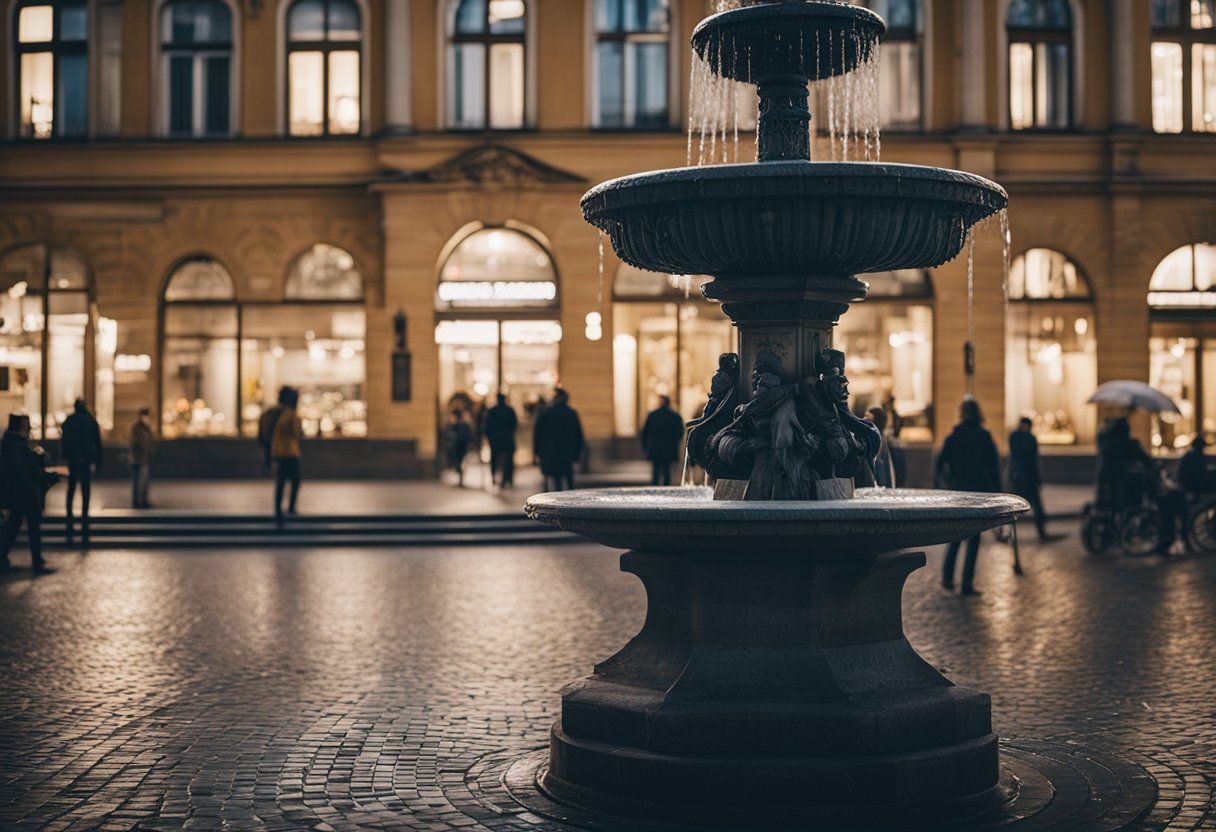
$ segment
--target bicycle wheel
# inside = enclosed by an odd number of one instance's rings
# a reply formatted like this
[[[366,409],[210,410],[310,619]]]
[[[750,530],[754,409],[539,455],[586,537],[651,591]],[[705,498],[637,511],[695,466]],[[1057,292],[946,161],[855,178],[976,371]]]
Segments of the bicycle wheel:
[[[1208,553],[1216,553],[1216,501],[1198,507],[1188,516],[1188,533],[1190,545],[1196,550]]]
[[[1082,545],[1090,555],[1101,555],[1111,548],[1114,542],[1114,528],[1108,515],[1087,512],[1082,520],[1081,535]]]
[[[1157,511],[1147,508],[1136,508],[1123,512],[1119,524],[1119,545],[1127,555],[1140,556],[1150,554],[1159,548],[1162,540],[1162,526],[1161,519]]]

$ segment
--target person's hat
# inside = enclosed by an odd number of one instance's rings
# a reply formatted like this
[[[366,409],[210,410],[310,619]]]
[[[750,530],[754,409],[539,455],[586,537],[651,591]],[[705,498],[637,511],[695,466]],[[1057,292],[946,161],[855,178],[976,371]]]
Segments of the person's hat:
[[[30,421],[28,415],[18,414],[10,414],[8,422],[8,431],[19,432],[23,430],[28,430],[30,426]]]

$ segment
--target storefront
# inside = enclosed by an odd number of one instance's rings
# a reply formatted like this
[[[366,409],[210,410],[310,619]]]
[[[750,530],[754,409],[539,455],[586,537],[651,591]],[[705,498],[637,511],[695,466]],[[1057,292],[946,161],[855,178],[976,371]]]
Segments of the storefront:
[[[296,258],[286,275],[281,302],[239,301],[233,278],[223,264],[203,254],[185,259],[174,268],[165,286],[162,305],[161,386],[161,425],[164,438],[216,436],[254,436],[263,410],[274,404],[282,385],[300,390],[298,410],[307,437],[358,437],[367,436],[367,408],[363,390],[365,377],[365,319],[362,278],[352,256],[340,248],[318,243]]]
[[[1151,319],[1150,356],[1150,384],[1170,396],[1178,405],[1182,415],[1169,419],[1153,419],[1152,442],[1154,449],[1165,451],[1187,448],[1195,433],[1201,430],[1211,438],[1216,432],[1216,246],[1200,243],[1179,248],[1163,259],[1153,273],[1148,295]]]
[[[72,412],[75,399],[83,398],[90,403],[104,432],[113,428],[113,392],[116,322],[98,316],[92,297],[89,270],[82,256],[67,247],[33,244],[13,249],[0,259],[0,413],[24,413],[30,417],[33,438],[57,439],[63,420]]]
[[[686,421],[701,415],[719,354],[736,350],[736,332],[719,305],[703,299],[700,287],[705,278],[664,275],[621,264],[613,281],[613,368],[615,436],[636,437],[648,413],[658,405],[661,396],[670,396],[673,406]]]
[[[518,435],[520,459],[530,458],[532,419],[559,381],[558,372],[559,349],[562,338],[558,276],[546,243],[538,232],[513,222],[502,226],[473,225],[459,232],[448,245],[441,261],[435,299],[435,341],[438,347],[438,425],[446,424],[448,413],[459,409],[473,416],[474,425],[484,407],[493,406],[497,393],[503,393],[521,420]]]
[[[1094,307],[1088,281],[1075,264],[1061,252],[1035,247],[1016,257],[1010,266],[1006,358],[1006,427],[1012,430],[1023,416],[1031,418],[1038,441],[1044,445],[1095,445],[1097,409],[1086,401],[1097,385],[1097,342],[1094,330]]]

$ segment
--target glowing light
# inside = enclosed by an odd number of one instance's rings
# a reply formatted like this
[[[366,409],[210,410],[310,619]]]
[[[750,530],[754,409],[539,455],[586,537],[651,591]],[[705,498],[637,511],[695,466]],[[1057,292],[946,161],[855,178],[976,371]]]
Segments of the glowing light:
[[[1159,308],[1216,308],[1216,291],[1166,291],[1148,293],[1148,303],[1150,307]]]
[[[309,344],[308,350],[309,358],[314,361],[324,361],[327,356],[326,350],[321,344]]]
[[[144,354],[120,354],[115,356],[115,361],[114,368],[116,372],[143,373],[150,371],[152,365],[152,361],[150,355]]]
[[[487,304],[503,304],[553,301],[556,297],[556,284],[549,281],[479,281],[457,282],[446,281],[439,284],[438,291],[439,300],[443,302],[474,305]]]
[[[1077,319],[1074,324],[1074,329],[1077,335],[1083,336],[1087,334],[1089,326],[1089,323],[1087,318],[1082,317]]]
[[[602,324],[602,315],[596,311],[591,311],[585,317],[585,336],[588,341],[597,341],[601,340],[603,335]]]

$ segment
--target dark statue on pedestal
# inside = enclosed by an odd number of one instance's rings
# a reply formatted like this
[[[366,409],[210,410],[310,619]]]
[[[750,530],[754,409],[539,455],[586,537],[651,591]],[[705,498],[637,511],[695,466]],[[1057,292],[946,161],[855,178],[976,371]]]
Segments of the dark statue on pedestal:
[[[848,380],[844,373],[844,353],[829,348],[818,353],[817,376],[793,382],[786,379],[779,356],[767,350],[757,353],[752,374],[752,399],[734,408],[728,422],[726,404],[738,398],[733,379],[737,370],[737,355],[724,353],[711,386],[710,396],[702,417],[689,424],[688,458],[717,479],[747,480],[746,500],[809,500],[851,497],[854,484],[873,485],[872,465],[881,445],[881,437],[874,425],[853,415],[848,409]]]

